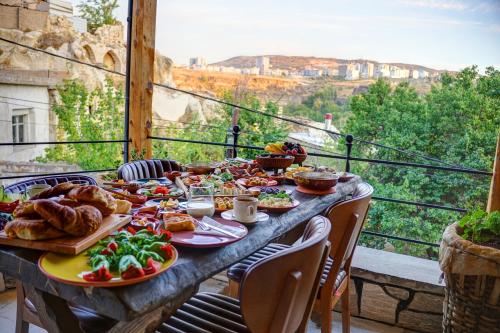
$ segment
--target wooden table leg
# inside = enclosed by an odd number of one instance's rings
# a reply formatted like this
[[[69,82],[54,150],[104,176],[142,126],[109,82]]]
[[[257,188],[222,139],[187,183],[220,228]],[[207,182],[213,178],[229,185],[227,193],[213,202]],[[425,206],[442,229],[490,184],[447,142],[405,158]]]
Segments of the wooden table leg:
[[[43,292],[33,287],[34,286],[23,284],[26,296],[32,302],[36,309],[41,322],[45,329],[50,333],[62,333],[66,332],[77,333],[84,333],[80,327],[78,320],[69,307],[67,301],[54,295]]]

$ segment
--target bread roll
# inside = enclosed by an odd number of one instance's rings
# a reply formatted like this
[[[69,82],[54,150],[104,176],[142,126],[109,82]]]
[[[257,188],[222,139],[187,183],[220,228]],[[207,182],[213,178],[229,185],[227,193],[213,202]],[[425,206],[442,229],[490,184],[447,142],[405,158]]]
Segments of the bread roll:
[[[28,218],[39,218],[39,215],[35,212],[34,207],[34,202],[32,201],[26,201],[24,202],[20,202],[18,206],[15,209],[12,214],[15,218],[21,218],[19,217]]]
[[[58,196],[63,195],[67,193],[72,189],[81,186],[69,182],[65,182],[56,185],[53,187],[46,189],[30,198],[32,200],[41,199],[45,199]]]
[[[37,219],[33,220],[23,219],[18,218],[10,222],[6,225],[4,230],[7,236],[13,238],[18,238],[28,240],[42,240],[47,239],[58,238],[67,235],[66,233],[55,228],[42,219]]]
[[[67,198],[89,205],[96,207],[102,214],[103,216],[107,216],[111,214],[116,210],[117,206],[116,200],[106,191],[94,185],[87,186],[83,186],[74,188],[67,194]]]
[[[35,211],[52,226],[73,236],[82,236],[90,234],[97,230],[102,222],[102,215],[98,209],[92,206],[85,205],[74,208],[62,205],[54,201],[43,199],[35,201],[34,206]]]
[[[114,212],[116,214],[128,214],[130,211],[132,207],[132,203],[126,200],[124,200],[116,199],[117,207]]]

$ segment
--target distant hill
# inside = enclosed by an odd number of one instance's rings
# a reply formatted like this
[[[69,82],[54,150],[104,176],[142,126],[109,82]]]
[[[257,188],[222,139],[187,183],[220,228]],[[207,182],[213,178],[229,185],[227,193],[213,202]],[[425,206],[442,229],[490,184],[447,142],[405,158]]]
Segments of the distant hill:
[[[322,66],[332,68],[336,68],[340,65],[352,62],[370,62],[378,65],[380,62],[364,59],[351,59],[325,58],[302,56],[264,55],[269,58],[272,68],[276,68],[290,70],[300,70],[310,66],[311,67],[320,67]],[[255,66],[256,59],[260,56],[236,56],[210,65],[241,68],[247,68]],[[388,64],[411,70],[416,69],[422,69],[431,72],[438,72],[436,73],[445,72],[442,70],[438,70],[415,64],[393,63],[386,63]]]

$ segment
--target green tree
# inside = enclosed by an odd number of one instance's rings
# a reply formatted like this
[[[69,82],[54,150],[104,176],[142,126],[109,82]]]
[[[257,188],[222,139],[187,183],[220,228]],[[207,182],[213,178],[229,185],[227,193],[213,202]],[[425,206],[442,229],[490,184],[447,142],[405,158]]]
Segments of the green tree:
[[[368,92],[351,98],[348,106],[353,114],[347,123],[345,131],[357,137],[424,154],[445,161],[449,164],[484,170],[491,170],[500,122],[500,72],[490,67],[483,76],[478,74],[476,67],[470,67],[455,75],[443,74],[440,84],[434,85],[428,95],[420,96],[405,82],[392,89],[387,81],[379,80],[369,88]],[[469,208],[486,205],[490,177],[485,177],[426,169],[399,167],[355,162],[353,169],[374,186],[379,196]],[[460,214],[447,211],[379,202],[373,204],[367,226],[369,230],[438,243],[446,225],[458,220]],[[352,155],[383,159],[437,164],[421,158],[357,142]],[[421,255],[435,255],[435,251],[396,241],[386,240],[394,244],[398,251]],[[361,240],[366,244],[382,247],[385,240],[365,237]]]
[[[293,104],[287,105],[284,109],[284,114],[291,116],[297,116],[307,118],[319,122],[324,122],[324,115],[328,113],[332,114],[335,122],[336,126],[342,128],[350,114],[345,110],[336,104],[337,93],[334,87],[328,86],[317,91],[298,104]]]
[[[198,119],[194,119],[186,126],[155,126],[154,131],[155,135],[193,140],[201,140],[207,142],[225,142],[227,132],[231,124],[233,108],[225,105],[220,105],[214,110],[214,114],[208,121],[209,125],[202,124]],[[283,140],[288,136],[288,124],[267,116],[247,111],[239,110],[238,122],[241,132],[238,143],[244,145],[264,146],[266,143]],[[219,161],[223,159],[225,148],[221,146],[213,146],[191,143],[164,141],[154,140],[153,145],[153,152],[155,157],[171,158],[183,162],[208,161]],[[221,92],[221,97],[224,101],[233,103],[253,109],[262,111],[277,116],[279,108],[275,103],[269,102],[264,105],[258,99],[247,92],[238,92],[231,90]],[[246,158],[253,158],[262,151],[239,148],[238,156]]]
[[[82,82],[77,80],[67,81],[57,88],[61,103],[52,106],[53,112],[57,115],[59,122],[59,133],[60,141],[85,141],[108,140],[123,140],[123,92],[121,86],[115,87],[111,79],[107,79],[104,89],[97,88],[89,92]],[[106,168],[114,168],[120,165],[122,156],[122,143],[102,143],[98,144],[78,144],[60,145],[47,149],[44,157],[38,160],[43,162],[52,161],[63,161],[76,164],[86,170]]]
[[[81,16],[87,20],[89,31],[93,33],[98,28],[104,25],[112,25],[118,22],[113,13],[114,10],[119,7],[117,0],[88,0],[83,2],[77,6],[80,12],[81,12]]]

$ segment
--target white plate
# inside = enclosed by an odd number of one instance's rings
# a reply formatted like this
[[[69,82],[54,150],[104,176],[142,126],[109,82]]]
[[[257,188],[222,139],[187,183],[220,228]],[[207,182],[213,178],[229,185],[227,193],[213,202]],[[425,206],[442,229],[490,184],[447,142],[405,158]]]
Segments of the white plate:
[[[265,213],[261,212],[257,212],[256,220],[253,222],[248,222],[238,221],[235,217],[233,212],[235,212],[233,210],[229,210],[221,213],[221,217],[226,220],[232,220],[237,221],[242,224],[251,224],[265,221],[269,219],[269,215]]]

